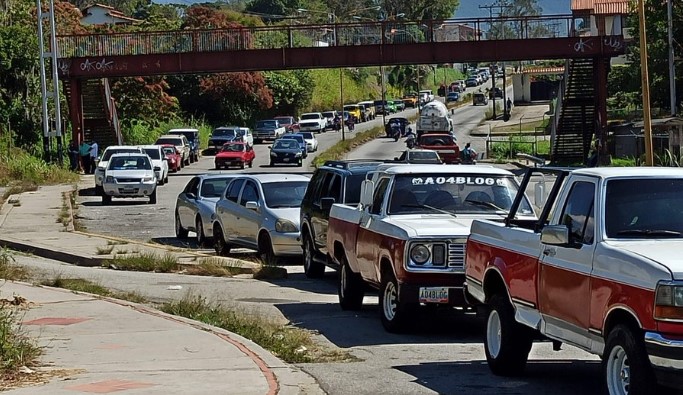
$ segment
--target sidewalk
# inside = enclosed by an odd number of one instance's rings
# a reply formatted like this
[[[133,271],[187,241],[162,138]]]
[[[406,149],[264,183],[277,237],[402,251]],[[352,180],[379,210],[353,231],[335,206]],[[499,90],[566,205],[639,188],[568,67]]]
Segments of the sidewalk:
[[[489,120],[485,121],[475,129],[470,132],[470,136],[488,137],[491,130],[504,126],[514,126],[523,123],[537,121],[549,116],[545,113],[549,110],[549,103],[537,104],[533,103],[513,106],[510,114],[510,118],[507,122],[502,119],[502,116],[495,120]],[[508,134],[494,134],[491,136],[504,136]]]
[[[29,309],[22,311],[24,327],[32,337],[37,339],[44,352],[38,373],[54,371],[47,384],[10,390],[8,394],[33,394],[37,393],[62,394],[94,393],[185,394],[324,394],[312,377],[284,363],[251,341],[226,331],[180,317],[170,316],[142,305],[84,294],[76,294],[66,290],[0,281],[0,298],[11,299],[16,294],[30,302]],[[76,265],[99,266],[112,256],[95,255],[98,247],[107,247],[107,242],[114,238],[67,231],[69,227],[58,222],[60,216],[71,218],[63,212],[63,194],[71,191],[74,187],[67,185],[41,187],[36,191],[11,196],[0,208],[0,246]],[[196,264],[195,259],[206,255],[180,249],[127,241],[140,251],[176,255],[182,264]],[[254,266],[248,262],[233,260],[242,264],[245,272],[253,272]]]

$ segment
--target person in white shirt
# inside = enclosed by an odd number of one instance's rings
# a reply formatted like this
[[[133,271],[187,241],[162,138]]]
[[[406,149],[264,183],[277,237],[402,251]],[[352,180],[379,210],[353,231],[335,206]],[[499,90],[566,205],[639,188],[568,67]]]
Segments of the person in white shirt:
[[[90,174],[94,174],[96,166],[96,160],[98,156],[98,147],[99,149],[97,142],[93,140],[92,142],[91,142],[89,154],[90,152],[90,161],[91,159],[90,168]]]

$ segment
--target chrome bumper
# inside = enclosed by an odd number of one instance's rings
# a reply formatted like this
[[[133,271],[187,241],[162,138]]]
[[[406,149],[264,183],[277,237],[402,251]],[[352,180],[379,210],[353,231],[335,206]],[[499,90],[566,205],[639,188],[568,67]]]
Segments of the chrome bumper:
[[[659,333],[651,332],[646,332],[644,338],[646,350],[651,364],[653,366],[658,382],[663,385],[678,388],[683,387],[683,340],[670,339]]]
[[[300,233],[283,233],[273,232],[269,235],[271,236],[273,251],[276,256],[302,256],[302,251]]]

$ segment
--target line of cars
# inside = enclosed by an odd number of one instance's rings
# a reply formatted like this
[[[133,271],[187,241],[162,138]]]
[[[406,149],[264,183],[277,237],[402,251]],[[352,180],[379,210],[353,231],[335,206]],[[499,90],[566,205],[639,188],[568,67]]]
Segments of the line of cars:
[[[157,186],[166,184],[169,179],[169,173],[178,171],[183,167],[199,160],[199,132],[195,129],[172,129],[166,134],[159,137],[153,145],[127,146],[107,146],[98,159],[94,176],[95,182],[95,194],[102,197],[102,204],[106,205],[111,203],[113,198],[129,198],[144,197],[148,198],[150,204],[155,204],[157,200]]]

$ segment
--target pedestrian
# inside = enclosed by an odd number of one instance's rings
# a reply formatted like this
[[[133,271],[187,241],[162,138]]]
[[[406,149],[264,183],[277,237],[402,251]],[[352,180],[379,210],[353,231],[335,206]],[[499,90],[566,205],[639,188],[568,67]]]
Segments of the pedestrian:
[[[353,116],[351,115],[349,115],[348,120],[348,127],[349,131],[354,131],[354,121],[355,121]]]
[[[465,147],[461,152],[461,162],[465,164],[469,164],[473,163],[474,156],[475,158],[476,156],[476,152],[471,148],[471,144],[467,143]]]
[[[79,167],[79,149],[78,145],[75,140],[72,139],[68,147],[68,152],[70,164],[70,170],[73,171],[77,171]]]
[[[508,115],[511,112],[512,102],[510,98],[508,98],[506,104]]]
[[[90,145],[85,142],[83,140],[79,148],[79,152],[81,161],[81,167],[82,169],[85,174],[89,174],[90,172]]]
[[[94,174],[97,164],[96,162],[98,157],[99,152],[98,154],[99,147],[96,141],[92,140],[90,147],[89,153],[90,155],[90,174]]]

